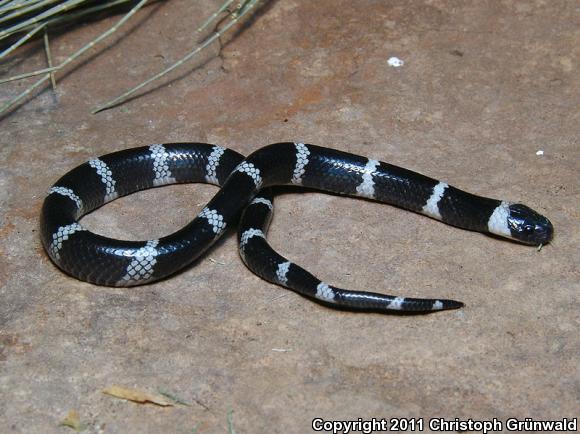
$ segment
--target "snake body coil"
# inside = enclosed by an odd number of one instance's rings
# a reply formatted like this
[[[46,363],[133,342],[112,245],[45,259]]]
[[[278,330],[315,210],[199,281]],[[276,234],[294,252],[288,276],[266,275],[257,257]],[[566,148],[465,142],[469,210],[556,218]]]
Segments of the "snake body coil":
[[[461,228],[490,233],[533,245],[545,244],[552,239],[553,228],[549,220],[524,205],[476,196],[412,171],[375,160],[335,150],[302,143],[277,143],[257,150],[247,158],[229,149],[201,143],[177,143],[135,148],[109,154],[91,160],[66,174],[50,189],[43,206],[41,218],[41,236],[43,244],[53,262],[67,273],[81,280],[108,286],[134,286],[161,279],[176,272],[191,263],[210,247],[228,227],[234,227],[243,211],[238,231],[240,254],[249,268],[264,279],[289,288],[329,305],[364,311],[401,311],[424,312],[461,307],[462,303],[451,300],[417,299],[366,292],[343,290],[322,282],[302,268],[279,255],[268,244],[265,238],[273,207],[271,186],[291,184],[384,202],[423,214]],[[77,222],[81,217],[115,198],[155,186],[190,182],[203,182],[218,185],[221,189],[193,221],[177,232],[159,239],[140,242],[115,240],[92,233]]]

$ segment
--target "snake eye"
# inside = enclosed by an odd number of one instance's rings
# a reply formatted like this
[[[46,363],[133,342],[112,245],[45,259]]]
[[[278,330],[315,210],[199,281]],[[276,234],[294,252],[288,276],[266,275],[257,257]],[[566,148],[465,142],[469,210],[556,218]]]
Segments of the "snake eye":
[[[523,228],[523,232],[526,234],[530,235],[534,233],[534,226],[530,225],[525,225]]]

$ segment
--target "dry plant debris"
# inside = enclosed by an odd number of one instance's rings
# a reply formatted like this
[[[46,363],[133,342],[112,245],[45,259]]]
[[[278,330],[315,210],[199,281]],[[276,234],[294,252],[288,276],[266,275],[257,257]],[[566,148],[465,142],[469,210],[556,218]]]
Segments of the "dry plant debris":
[[[174,405],[174,402],[162,394],[152,393],[116,385],[112,385],[101,392],[111,396],[122,399],[142,404],[149,403],[165,407]]]
[[[64,419],[60,423],[61,426],[65,426],[71,428],[76,431],[79,432],[83,431],[85,428],[82,423],[80,419],[79,413],[75,410],[71,410]]]
[[[71,63],[118,30],[140,9],[155,0],[115,0],[105,1],[81,0],[0,0],[0,45],[8,43],[7,48],[0,52],[0,60],[42,31],[48,67],[27,73],[16,75],[0,80],[0,84],[36,76],[43,76],[19,94],[0,106],[0,115],[31,94],[50,79],[53,90],[56,86],[55,73],[61,71]],[[226,13],[227,22],[222,28],[214,31],[200,42],[197,46],[174,64],[109,101],[99,105],[91,111],[95,113],[119,105],[144,87],[161,78],[190,60],[221,37],[256,7],[260,0],[226,0],[196,31],[197,35],[213,24],[215,27]],[[129,11],[115,24],[96,38],[83,46],[58,65],[53,65],[48,36],[49,29],[65,24],[76,23],[108,10],[112,11],[121,6],[130,7]]]

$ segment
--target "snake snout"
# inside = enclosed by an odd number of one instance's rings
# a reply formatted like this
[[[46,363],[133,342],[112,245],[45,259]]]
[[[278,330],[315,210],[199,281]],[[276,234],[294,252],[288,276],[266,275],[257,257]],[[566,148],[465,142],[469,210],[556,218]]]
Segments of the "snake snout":
[[[546,218],[543,218],[546,220],[540,224],[536,224],[535,232],[538,236],[538,244],[545,244],[551,241],[553,237],[554,231],[552,223]]]

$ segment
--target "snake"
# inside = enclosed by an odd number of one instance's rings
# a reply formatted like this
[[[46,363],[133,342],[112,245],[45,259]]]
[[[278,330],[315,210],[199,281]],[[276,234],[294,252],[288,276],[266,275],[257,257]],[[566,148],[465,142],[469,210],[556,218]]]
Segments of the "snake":
[[[376,160],[330,148],[297,142],[268,144],[245,157],[236,151],[216,145],[201,143],[167,143],[126,149],[94,158],[66,173],[49,190],[43,204],[40,219],[40,235],[43,246],[53,263],[66,273],[80,280],[99,285],[126,287],[140,285],[166,278],[185,268],[206,252],[229,228],[237,228],[239,252],[243,261],[250,270],[267,281],[287,288],[329,307],[361,312],[400,313],[425,313],[463,307],[463,302],[449,299],[415,298],[364,291],[342,289],[320,280],[305,269],[276,252],[268,243],[266,237],[273,211],[275,186],[290,185],[385,203],[417,213],[456,227],[510,239],[528,245],[540,246],[550,242],[555,230],[547,218],[523,204],[474,195],[414,171]],[[118,198],[142,190],[176,183],[208,183],[220,187],[219,191],[186,226],[167,236],[146,241],[128,241],[109,238],[92,232],[79,223],[81,217]]]

